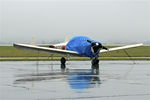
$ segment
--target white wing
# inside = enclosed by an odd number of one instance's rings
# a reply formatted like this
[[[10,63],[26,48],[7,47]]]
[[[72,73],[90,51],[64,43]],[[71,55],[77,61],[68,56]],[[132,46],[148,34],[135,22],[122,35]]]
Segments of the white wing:
[[[55,54],[67,55],[72,56],[81,56],[79,57],[83,56],[77,53],[77,52],[66,50],[57,49],[53,48],[43,47],[32,45],[24,44],[20,44],[16,43],[12,45],[17,48],[24,49],[32,50],[40,52],[47,52],[52,54],[56,53]]]
[[[111,48],[108,49],[110,50],[101,50],[100,53],[113,51],[125,49],[132,48],[144,45],[141,43],[140,44],[136,44],[123,46],[119,47]]]
[[[65,50],[57,49],[53,48],[43,47],[33,45],[23,44],[19,44],[17,43],[12,45],[14,45],[14,47],[24,49],[32,50],[40,52],[47,52],[52,54],[56,53],[55,54],[67,55],[72,56],[84,57],[84,55],[80,55],[80,54],[74,51]],[[141,42],[140,44],[128,45],[120,47],[110,48],[108,49],[110,50],[101,50],[100,53],[113,51],[118,50],[130,48],[137,47],[143,45]]]

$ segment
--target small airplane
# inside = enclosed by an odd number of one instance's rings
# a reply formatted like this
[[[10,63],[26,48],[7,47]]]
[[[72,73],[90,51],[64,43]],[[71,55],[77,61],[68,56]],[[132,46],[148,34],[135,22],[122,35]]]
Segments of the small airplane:
[[[98,41],[93,40],[88,37],[84,36],[78,36],[74,37],[70,40],[66,42],[52,45],[49,45],[49,47],[43,47],[35,45],[24,44],[16,43],[13,44],[14,47],[23,49],[32,50],[40,52],[47,52],[53,54],[58,54],[65,55],[67,57],[73,56],[78,57],[88,57],[92,59],[92,65],[97,64],[99,64],[99,62],[98,58],[100,53],[108,52],[118,50],[130,48],[141,46],[143,45],[142,43],[138,44],[128,45],[119,47],[109,48],[109,49],[102,45],[102,43]],[[62,57],[61,60],[60,59],[62,65],[65,65],[66,61],[65,57]]]

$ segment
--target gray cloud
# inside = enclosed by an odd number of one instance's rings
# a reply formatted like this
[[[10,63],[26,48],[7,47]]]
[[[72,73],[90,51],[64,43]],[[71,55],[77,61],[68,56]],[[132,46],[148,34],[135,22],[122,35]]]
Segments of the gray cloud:
[[[1,17],[0,34],[0,42],[26,42],[30,41],[33,36],[34,36],[37,42],[48,41],[59,40],[63,40],[67,36],[72,37],[78,35],[85,35],[97,40],[108,43],[115,42],[141,42],[150,41],[150,4],[149,0],[1,0],[1,9],[0,7],[1,14],[0,19]]]

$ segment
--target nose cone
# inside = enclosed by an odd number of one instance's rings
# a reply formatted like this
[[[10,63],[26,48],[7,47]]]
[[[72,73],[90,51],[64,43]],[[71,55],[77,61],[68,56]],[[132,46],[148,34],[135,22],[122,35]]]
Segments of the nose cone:
[[[101,43],[95,42],[94,42],[90,45],[92,45],[91,48],[91,49],[94,54],[98,54],[100,50],[102,47]]]

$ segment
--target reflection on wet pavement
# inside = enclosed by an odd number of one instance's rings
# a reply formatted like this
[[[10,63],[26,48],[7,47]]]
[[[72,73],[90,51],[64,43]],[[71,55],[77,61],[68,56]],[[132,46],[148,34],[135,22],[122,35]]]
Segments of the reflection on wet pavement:
[[[61,67],[57,61],[50,62],[44,61],[46,62],[41,61],[37,62],[0,62],[0,78],[1,76],[0,83],[0,99],[3,100],[28,100],[49,100],[64,99],[64,100],[68,99],[72,100],[73,99],[88,99],[99,100],[100,98],[106,100],[106,99],[115,100],[125,99],[126,100],[132,100],[134,99],[139,100],[143,99],[144,100],[149,100],[150,96],[150,70],[149,66],[150,62],[148,61],[136,61],[136,64],[134,64],[130,61],[101,61],[99,65],[95,66],[91,66],[90,61],[69,61],[65,68]]]

